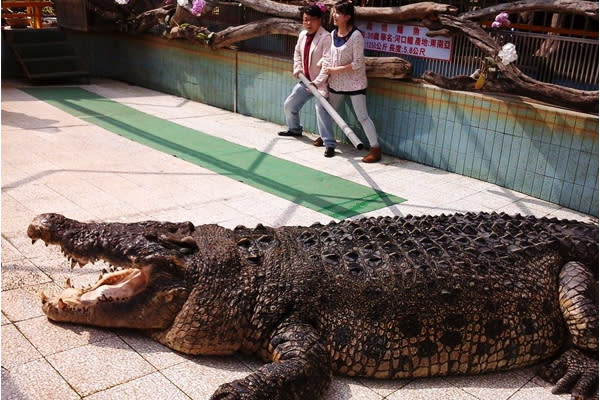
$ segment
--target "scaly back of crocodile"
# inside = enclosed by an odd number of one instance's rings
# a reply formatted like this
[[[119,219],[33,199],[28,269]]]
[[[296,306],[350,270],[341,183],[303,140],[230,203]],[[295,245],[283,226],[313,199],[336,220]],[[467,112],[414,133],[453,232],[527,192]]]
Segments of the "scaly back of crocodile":
[[[575,260],[590,266],[598,264],[598,225],[493,213],[395,218],[375,218],[306,227],[263,228],[253,231],[242,228],[236,230],[238,247],[249,263],[261,271],[263,283],[252,320],[253,337],[261,337],[261,331],[271,329],[281,320],[296,314],[317,328],[327,346],[334,370],[342,374],[381,377],[412,377],[493,371],[529,365],[555,354],[563,344],[566,334],[558,301],[558,274],[565,262]]]

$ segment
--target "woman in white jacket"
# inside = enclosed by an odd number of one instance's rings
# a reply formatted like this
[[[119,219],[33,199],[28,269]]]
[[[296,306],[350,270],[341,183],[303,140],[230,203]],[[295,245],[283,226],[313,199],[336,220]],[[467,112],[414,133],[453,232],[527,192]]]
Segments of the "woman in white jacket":
[[[322,18],[327,8],[323,5],[311,4],[300,8],[304,29],[300,34],[295,48],[293,62],[293,76],[297,78],[301,71],[317,88],[324,97],[328,97],[327,86],[328,75],[322,71],[322,62],[331,47],[331,37],[328,31],[322,27]],[[298,82],[284,102],[284,112],[288,129],[287,131],[279,132],[279,136],[301,136],[303,128],[300,124],[299,112],[305,103],[313,97],[312,93],[305,86],[302,82]],[[335,142],[333,138],[331,118],[317,100],[316,104],[317,122],[319,133],[324,139],[319,138],[315,140],[314,144],[321,147],[324,143],[327,147],[325,156],[331,158],[334,154]]]
[[[367,80],[364,56],[364,40],[362,34],[354,25],[354,6],[351,1],[343,0],[336,3],[333,9],[333,21],[336,28],[331,32],[332,40],[332,45],[323,69],[329,76],[328,84],[329,92],[329,100],[333,107],[337,109],[345,96],[349,96],[355,113],[369,141],[370,147],[369,153],[361,160],[369,164],[381,160],[381,152],[374,124],[367,112],[366,98]]]

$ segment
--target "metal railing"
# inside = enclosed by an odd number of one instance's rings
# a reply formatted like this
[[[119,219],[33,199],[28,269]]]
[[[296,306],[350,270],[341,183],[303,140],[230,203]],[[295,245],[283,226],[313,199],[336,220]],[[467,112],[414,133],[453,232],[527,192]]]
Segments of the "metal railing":
[[[552,83],[584,90],[598,90],[598,57],[599,51],[598,40],[554,35],[521,32],[514,35],[512,41],[516,46],[518,53],[520,53],[519,66],[521,70],[539,81]]]

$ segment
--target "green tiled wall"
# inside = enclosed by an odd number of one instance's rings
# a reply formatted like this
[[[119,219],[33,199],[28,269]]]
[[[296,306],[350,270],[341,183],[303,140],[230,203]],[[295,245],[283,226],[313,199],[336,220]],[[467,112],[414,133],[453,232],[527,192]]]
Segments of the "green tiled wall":
[[[235,53],[231,51],[211,51],[189,43],[169,41],[153,36],[134,38],[129,35],[81,33],[69,32],[69,38],[78,49],[78,53],[86,60],[93,75],[117,79],[169,93],[230,110],[234,110],[235,62]]]
[[[384,153],[491,182],[598,217],[598,117],[508,99],[471,93],[447,91],[433,86],[381,79],[371,79],[368,95],[369,112],[376,126]],[[137,38],[121,35],[71,33],[71,38],[88,60],[93,74],[123,80],[274,122],[284,124],[282,104],[295,81],[291,75],[291,60],[228,50],[213,51],[196,45],[150,37]],[[302,109],[301,118],[305,131],[316,131],[316,120],[312,101]],[[367,142],[349,106],[345,105],[341,113],[362,139]],[[338,129],[338,140],[345,140]]]
[[[369,96],[384,98],[370,100],[371,112],[380,135],[385,152],[454,172],[487,181],[590,214],[598,216],[598,117],[525,102],[512,102],[505,98],[447,91],[436,87],[378,80],[371,80]]]

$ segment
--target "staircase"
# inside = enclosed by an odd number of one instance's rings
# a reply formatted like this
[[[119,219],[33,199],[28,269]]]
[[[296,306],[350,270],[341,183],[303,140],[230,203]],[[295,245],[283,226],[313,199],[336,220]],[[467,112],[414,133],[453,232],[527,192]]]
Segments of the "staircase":
[[[3,34],[7,44],[11,49],[25,76],[29,79],[36,82],[70,79],[84,79],[89,82],[89,72],[83,61],[75,52],[74,48],[68,41],[64,32],[56,28],[48,28],[46,29],[19,29],[3,30]]]

